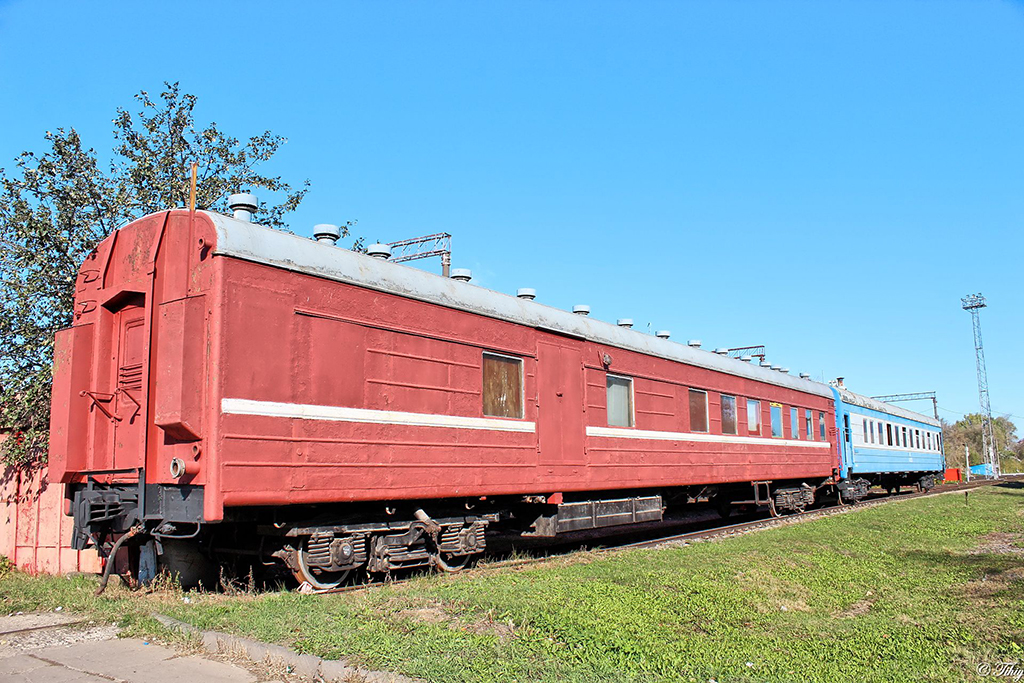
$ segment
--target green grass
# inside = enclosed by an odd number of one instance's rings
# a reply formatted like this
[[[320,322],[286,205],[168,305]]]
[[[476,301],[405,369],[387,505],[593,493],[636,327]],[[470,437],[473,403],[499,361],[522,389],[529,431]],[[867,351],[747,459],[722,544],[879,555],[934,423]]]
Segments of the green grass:
[[[539,564],[452,576],[426,576],[366,591],[325,596],[278,593],[230,598],[216,595],[191,596],[188,605],[173,590],[143,597],[116,590],[109,597],[93,598],[91,581],[27,577],[12,571],[0,580],[0,600],[7,611],[61,606],[117,619],[138,633],[159,628],[146,615],[155,609],[193,624],[289,645],[305,652],[436,681],[884,681],[960,681],[972,678],[978,662],[1024,658],[1024,549],[1017,552],[1024,538],[1024,489],[994,488],[971,492],[969,507],[961,493],[909,500],[715,542],[674,549],[625,551],[608,554],[581,553]]]

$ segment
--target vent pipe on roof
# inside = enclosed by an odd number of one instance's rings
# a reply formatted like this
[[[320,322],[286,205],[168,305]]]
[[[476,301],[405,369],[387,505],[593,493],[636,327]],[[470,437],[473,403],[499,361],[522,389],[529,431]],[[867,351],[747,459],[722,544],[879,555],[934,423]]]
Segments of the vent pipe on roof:
[[[777,371],[781,370],[781,366],[772,364],[770,367],[770,369]]]
[[[667,330],[659,330],[655,333],[658,338],[666,339],[670,339],[671,332]]]
[[[333,245],[337,242],[341,235],[341,231],[339,226],[331,224],[319,224],[314,226],[313,232],[313,236],[316,241],[321,242],[328,243]]]
[[[368,245],[366,253],[371,257],[385,260],[389,259],[392,253],[390,245],[379,243],[374,243],[376,244]]]
[[[590,307],[587,305],[574,305],[572,311],[573,313],[579,315],[584,316],[588,316],[590,312]]]
[[[692,339],[687,342],[688,346],[692,347],[693,348],[700,348],[702,344],[701,340],[697,339]]]
[[[799,372],[799,377],[803,379],[810,379],[810,374],[805,372],[801,372],[800,374]]]
[[[753,361],[753,357],[749,355],[744,355],[740,357],[741,361],[749,363]]]
[[[715,354],[726,356],[724,355],[728,355],[728,349],[723,347],[719,348],[716,348],[714,351]]]
[[[783,367],[779,369],[779,371],[785,374],[789,374],[791,369]]]
[[[632,327],[634,323],[633,319],[627,318],[621,318],[617,320],[617,325],[627,329]]]
[[[532,288],[518,288],[516,295],[519,298],[527,300],[534,300],[536,296],[536,290]]]
[[[251,222],[253,215],[257,210],[259,204],[256,195],[248,193],[237,193],[229,196],[229,207],[233,212],[233,216],[235,219],[247,222]]]
[[[470,269],[462,268],[451,269],[451,279],[463,282],[470,282],[472,278],[472,272]]]
[[[767,368],[771,369],[771,363],[765,360],[763,360],[759,362],[760,367]]]

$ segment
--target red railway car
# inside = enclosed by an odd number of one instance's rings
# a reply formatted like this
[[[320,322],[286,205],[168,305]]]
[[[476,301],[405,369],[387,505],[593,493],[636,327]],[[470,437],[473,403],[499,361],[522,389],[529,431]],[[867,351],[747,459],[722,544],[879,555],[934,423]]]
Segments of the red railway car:
[[[132,528],[143,572],[157,558],[176,570],[216,555],[261,556],[317,587],[335,586],[354,568],[377,573],[420,564],[455,569],[484,548],[488,526],[538,535],[661,519],[665,507],[690,502],[765,504],[777,511],[801,509],[840,486],[832,393],[828,386],[527,300],[256,225],[244,218],[178,210],[151,215],[123,227],[99,245],[80,269],[74,325],[57,335],[50,460],[51,476],[67,484],[67,512],[75,517],[76,547],[102,547]]]

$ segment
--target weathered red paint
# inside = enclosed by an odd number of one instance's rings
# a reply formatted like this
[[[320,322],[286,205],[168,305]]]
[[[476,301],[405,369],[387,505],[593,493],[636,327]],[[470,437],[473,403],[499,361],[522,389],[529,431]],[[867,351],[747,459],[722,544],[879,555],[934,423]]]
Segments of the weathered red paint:
[[[50,481],[45,468],[28,472],[15,468],[8,468],[3,472],[0,487],[0,498],[3,504],[0,519],[0,555],[6,557],[18,568],[29,573],[65,574],[72,572],[94,573],[100,570],[100,562],[95,549],[80,551],[70,549],[74,522],[62,514],[64,501],[63,486]]]
[[[58,334],[50,474],[62,482],[81,481],[89,470],[145,468],[149,483],[178,483],[168,473],[173,457],[199,465],[192,483],[205,486],[205,519],[222,520],[224,507],[596,490],[831,476],[838,463],[832,401],[821,396],[560,335],[464,311],[212,253],[216,233],[208,216],[173,210],[141,219],[102,242],[80,272],[75,326]],[[781,444],[734,444],[612,439],[586,436],[586,426],[605,426],[605,356],[610,357],[609,371],[635,377],[636,429],[688,432],[687,388],[709,390],[710,434],[721,434],[718,393],[760,399],[766,431],[771,401],[815,411],[814,438],[818,412],[827,414],[829,449],[793,449]],[[537,423],[535,433],[330,421],[221,413],[222,398],[475,417],[482,417],[482,351],[511,354],[524,360],[525,420]],[[738,400],[740,434],[746,426],[745,402]],[[789,411],[784,409],[785,435],[790,435]],[[136,474],[115,474],[114,478],[133,480]]]

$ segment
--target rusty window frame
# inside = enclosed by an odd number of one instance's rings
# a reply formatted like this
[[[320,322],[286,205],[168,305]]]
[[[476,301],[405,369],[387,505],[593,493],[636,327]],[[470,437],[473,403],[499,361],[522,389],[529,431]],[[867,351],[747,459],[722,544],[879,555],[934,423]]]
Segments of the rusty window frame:
[[[502,418],[523,419],[525,401],[522,358],[484,351],[482,357],[482,411],[485,416]],[[501,384],[500,391],[495,391],[495,380]],[[509,377],[514,377],[514,386],[508,386]],[[517,367],[515,374],[507,371],[513,366]],[[492,373],[490,379],[488,375],[489,366]],[[504,372],[496,373],[499,368]]]
[[[627,427],[631,428],[635,426],[635,407],[634,382],[632,377],[611,374],[607,372],[606,377],[606,415],[608,427]],[[613,421],[612,407],[613,403],[612,398],[613,387],[626,387],[626,412],[624,420],[620,419],[621,415],[615,415],[616,419]]]
[[[710,430],[709,418],[708,397],[707,392],[703,390],[690,388],[688,391],[688,403],[690,422],[690,431],[697,433],[708,433]],[[698,420],[703,420],[703,428],[699,429],[695,427],[695,416]],[[694,407],[698,408],[696,417]]]
[[[738,405],[736,396],[721,394],[721,420],[723,434],[738,435]],[[727,430],[727,413],[726,404],[731,401],[731,431]]]

